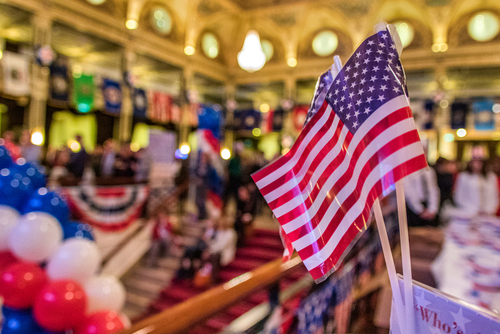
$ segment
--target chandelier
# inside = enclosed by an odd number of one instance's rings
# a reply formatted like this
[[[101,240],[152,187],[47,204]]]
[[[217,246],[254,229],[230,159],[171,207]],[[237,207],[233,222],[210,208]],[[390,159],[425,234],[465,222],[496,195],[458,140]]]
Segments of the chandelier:
[[[242,50],[239,52],[237,57],[239,66],[243,69],[251,73],[260,70],[264,65],[266,61],[266,57],[262,49],[258,32],[254,30],[251,30],[247,33]]]

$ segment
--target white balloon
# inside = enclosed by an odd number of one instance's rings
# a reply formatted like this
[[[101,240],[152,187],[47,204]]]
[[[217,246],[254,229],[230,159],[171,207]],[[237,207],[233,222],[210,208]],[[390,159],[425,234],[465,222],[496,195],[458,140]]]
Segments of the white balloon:
[[[91,279],[85,284],[84,288],[86,292],[88,302],[87,305],[87,315],[98,311],[111,310],[119,312],[123,307],[125,303],[126,293],[123,285],[115,276],[107,275],[100,275]]]
[[[84,285],[95,274],[99,267],[101,259],[99,251],[95,243],[87,239],[71,238],[63,242],[62,246],[57,251],[50,259],[47,265],[47,273],[50,279],[54,280],[63,279],[69,279],[74,280]]]
[[[19,212],[15,209],[9,206],[0,205],[0,252],[5,251],[9,249],[9,237],[11,233],[13,228],[17,225],[19,217]]]
[[[61,243],[63,236],[63,232],[60,224],[55,217],[49,214],[41,212],[32,212],[20,217],[17,224],[12,230],[9,237],[9,243],[10,249],[18,259],[30,262],[42,262],[50,257],[58,248]]]

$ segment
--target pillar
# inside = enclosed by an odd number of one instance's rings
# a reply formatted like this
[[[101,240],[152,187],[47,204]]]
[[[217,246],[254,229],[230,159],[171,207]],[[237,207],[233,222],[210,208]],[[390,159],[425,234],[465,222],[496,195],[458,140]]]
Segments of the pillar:
[[[25,117],[25,127],[29,129],[32,132],[37,131],[43,133],[44,143],[47,140],[45,130],[46,103],[47,103],[49,87],[49,79],[50,71],[47,67],[43,67],[34,62],[32,66],[32,72],[31,83],[32,87],[31,92],[31,98],[27,117]],[[52,20],[47,13],[36,13],[32,20],[34,32],[33,45],[36,46],[41,46],[50,45],[51,29]]]
[[[189,134],[191,113],[190,106],[190,91],[193,86],[193,81],[194,73],[191,65],[189,64],[183,69],[182,76],[181,84],[182,106],[181,121],[179,131],[179,146],[183,143],[187,143]],[[191,102],[197,102],[196,100]]]
[[[119,140],[122,142],[130,141],[132,133],[133,109],[130,87],[127,85],[123,85],[122,90],[123,97],[122,102],[122,108],[119,120]],[[136,56],[132,49],[127,46],[124,51],[123,68],[123,72],[131,73],[134,62],[135,62]]]
[[[236,105],[235,101],[236,91],[236,87],[234,83],[228,82],[226,85],[226,106],[227,110],[226,117],[226,125],[225,140],[224,147],[229,149],[233,153],[234,135],[234,112]]]

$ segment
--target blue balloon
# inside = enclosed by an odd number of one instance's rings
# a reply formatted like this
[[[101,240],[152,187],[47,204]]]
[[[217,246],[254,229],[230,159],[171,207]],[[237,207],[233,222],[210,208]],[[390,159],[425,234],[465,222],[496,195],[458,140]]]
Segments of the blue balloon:
[[[9,151],[2,145],[0,145],[0,169],[4,168],[8,168],[12,166],[13,164],[13,162],[10,151]]]
[[[33,191],[32,181],[27,177],[18,169],[14,167],[10,168],[4,168],[0,170],[0,204],[10,206],[20,211],[26,203]]]
[[[35,333],[41,331],[40,327],[38,326],[36,322],[33,318],[30,310],[17,310],[9,309],[8,311],[2,310],[5,316],[2,329],[1,334],[30,334]]]
[[[92,234],[92,227],[88,224],[83,223],[79,222],[70,222],[68,223],[63,225],[64,239],[75,238],[83,238],[88,239],[94,241],[94,238]]]
[[[45,188],[42,187],[35,191],[22,210],[22,215],[31,212],[44,212],[50,214],[56,218],[61,224],[67,224],[69,217],[69,208],[66,202],[57,192],[49,191]]]
[[[41,166],[35,162],[27,163],[24,160],[19,159],[15,166],[22,172],[24,176],[28,177],[31,181],[34,189],[39,189],[37,188],[45,187],[46,185],[45,167]]]

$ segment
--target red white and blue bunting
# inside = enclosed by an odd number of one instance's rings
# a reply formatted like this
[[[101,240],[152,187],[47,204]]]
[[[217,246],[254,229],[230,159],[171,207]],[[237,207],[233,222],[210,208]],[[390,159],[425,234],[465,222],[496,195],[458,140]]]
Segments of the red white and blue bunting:
[[[72,213],[76,218],[104,231],[116,231],[124,229],[140,217],[145,203],[148,196],[148,190],[147,186],[141,185],[131,185],[129,186],[103,187],[88,186],[68,187],[63,189],[63,193],[67,196],[67,201]]]

